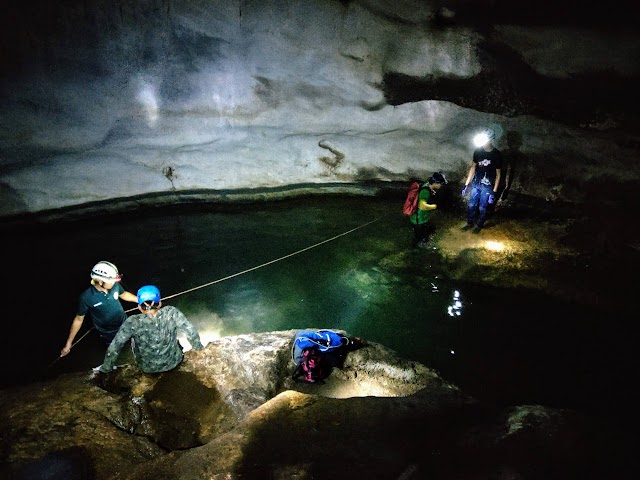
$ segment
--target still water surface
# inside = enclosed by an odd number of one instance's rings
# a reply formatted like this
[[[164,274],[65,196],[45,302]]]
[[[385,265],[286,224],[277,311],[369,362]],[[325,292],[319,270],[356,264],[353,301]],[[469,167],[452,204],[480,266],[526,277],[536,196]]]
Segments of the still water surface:
[[[380,342],[406,358],[417,360],[437,370],[447,379],[478,398],[509,404],[532,403],[598,410],[614,400],[609,385],[624,381],[629,369],[629,353],[615,313],[583,308],[530,291],[502,290],[450,280],[432,264],[437,265],[434,251],[410,249],[411,232],[396,199],[360,198],[309,198],[261,205],[224,207],[206,206],[161,207],[3,232],[2,265],[15,265],[5,279],[5,292],[16,313],[6,318],[8,333],[2,355],[2,386],[35,381],[74,371],[86,371],[102,363],[104,349],[92,331],[65,358],[57,359],[73,319],[78,294],[88,286],[90,268],[101,259],[113,261],[123,273],[123,286],[134,294],[142,284],[157,284],[166,302],[180,308],[198,328],[204,340],[229,335],[311,327],[341,329],[369,341]],[[92,325],[88,317],[77,339]]]

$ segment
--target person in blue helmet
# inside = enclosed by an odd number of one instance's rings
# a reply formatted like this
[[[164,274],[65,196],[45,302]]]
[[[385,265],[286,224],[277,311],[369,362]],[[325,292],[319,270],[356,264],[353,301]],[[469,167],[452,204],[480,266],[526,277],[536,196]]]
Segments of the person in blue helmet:
[[[76,315],[73,320],[67,340],[60,353],[61,357],[67,355],[71,349],[75,338],[83,323],[85,317],[88,312],[93,320],[93,325],[103,342],[107,345],[112,341],[120,327],[127,317],[120,300],[132,302],[137,302],[137,298],[134,294],[124,290],[120,283],[121,277],[117,268],[113,263],[106,261],[100,261],[93,267],[90,276],[92,285],[80,295]]]
[[[115,368],[115,362],[122,347],[131,339],[134,357],[138,366],[146,373],[157,373],[169,371],[177,367],[183,361],[183,350],[178,340],[178,333],[184,333],[193,349],[200,350],[204,348],[196,329],[179,309],[173,306],[162,307],[160,292],[156,286],[146,285],[139,289],[137,295],[138,307],[141,313],[129,317],[122,325],[107,350],[103,363],[98,370],[103,373],[111,371]]]
[[[502,163],[502,154],[493,144],[495,133],[492,129],[486,129],[473,140],[477,147],[474,151],[471,165],[462,192],[464,198],[471,185],[471,190],[467,207],[467,223],[463,229],[467,230],[473,228],[473,233],[479,233],[484,226],[488,216],[490,206],[498,200],[498,189],[500,184]]]

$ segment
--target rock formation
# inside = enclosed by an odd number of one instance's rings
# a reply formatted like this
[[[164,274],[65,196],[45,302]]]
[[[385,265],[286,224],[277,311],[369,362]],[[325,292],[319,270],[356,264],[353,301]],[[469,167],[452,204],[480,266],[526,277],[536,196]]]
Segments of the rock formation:
[[[290,353],[295,330],[223,338],[207,345],[203,352],[189,351],[178,369],[158,375],[146,375],[130,364],[104,376],[92,373],[70,374],[50,382],[0,391],[3,472],[8,478],[89,479],[199,479],[222,478],[329,479],[362,476],[369,478],[594,478],[614,472],[610,454],[618,446],[612,432],[577,412],[534,405],[502,407],[481,404],[425,366],[398,358],[394,352],[374,342],[348,354],[342,369],[335,369],[324,384],[299,384],[290,379],[293,368]]]
[[[7,11],[2,28],[4,73],[1,80],[0,216],[9,216],[150,194],[182,199],[205,192],[220,200],[223,192],[296,186],[394,181],[442,169],[458,182],[471,159],[471,135],[488,124],[497,130],[497,145],[512,163],[511,200],[541,199],[580,202],[602,181],[613,187],[609,201],[627,200],[618,194],[619,187],[638,185],[637,111],[638,37],[623,12],[580,5],[578,13],[571,2],[434,1],[336,0],[206,2],[199,0],[90,1],[55,2],[28,0]]]
[[[22,0],[5,8],[0,25],[0,217],[9,232],[13,222],[135,206],[144,203],[256,200],[322,192],[372,195],[436,170],[447,172],[453,186],[462,179],[471,159],[471,136],[480,128],[492,126],[506,161],[501,209],[526,207],[549,216],[535,224],[507,219],[493,232],[510,243],[502,257],[490,256],[443,220],[441,260],[450,276],[502,286],[524,286],[599,304],[618,296],[617,285],[599,286],[600,278],[637,272],[637,229],[629,225],[630,206],[636,205],[640,174],[637,109],[640,41],[633,16],[615,1],[593,7],[568,1],[432,0],[206,0],[68,1]],[[0,475],[12,479],[312,479],[361,478],[390,479],[507,479],[628,478],[627,428],[567,410],[540,405],[484,405],[426,366],[401,359],[377,343],[350,354],[343,370],[337,369],[323,386],[292,383],[289,353],[292,331],[221,338],[201,352],[189,352],[177,371],[148,377],[129,365],[99,381],[89,372],[0,391]],[[381,267],[392,269],[408,260],[400,255],[385,258]]]

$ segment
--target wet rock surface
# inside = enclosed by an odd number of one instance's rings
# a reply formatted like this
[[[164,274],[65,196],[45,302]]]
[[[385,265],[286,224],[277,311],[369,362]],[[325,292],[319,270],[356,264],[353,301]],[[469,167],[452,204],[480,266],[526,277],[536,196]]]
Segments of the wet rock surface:
[[[615,445],[613,431],[608,431],[592,419],[573,411],[534,405],[499,407],[481,404],[426,366],[399,358],[394,352],[374,342],[348,354],[342,369],[335,369],[324,384],[306,384],[293,382],[290,352],[295,330],[225,337],[206,346],[205,351],[187,351],[183,364],[176,370],[157,375],[146,375],[130,364],[106,375],[88,373],[66,375],[53,381],[0,391],[3,473],[10,478],[154,479],[267,478],[351,478],[355,472],[370,478],[593,478],[610,471],[610,457]]]
[[[612,306],[623,314],[631,314],[633,306],[621,300],[620,284],[629,283],[640,267],[640,248],[635,227],[629,225],[627,212],[631,203],[625,202],[596,206],[548,202],[528,204],[522,199],[499,200],[484,228],[477,234],[463,229],[466,224],[464,205],[458,203],[458,199],[445,198],[443,209],[432,221],[436,228],[436,233],[426,248],[402,251],[387,256],[380,261],[380,268],[386,272],[414,271],[417,280],[428,290],[436,272],[447,278],[504,289],[524,289],[543,293],[557,299],[603,308]],[[421,260],[428,257],[428,263]]]

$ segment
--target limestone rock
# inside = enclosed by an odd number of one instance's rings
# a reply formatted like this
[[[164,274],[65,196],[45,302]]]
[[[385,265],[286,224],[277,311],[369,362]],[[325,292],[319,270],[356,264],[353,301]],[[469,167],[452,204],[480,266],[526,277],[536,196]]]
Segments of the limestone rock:
[[[471,479],[510,472],[510,478],[568,478],[587,471],[598,456],[590,441],[594,426],[574,412],[535,405],[498,408],[480,404],[428,367],[402,359],[382,345],[371,343],[347,355],[343,368],[336,368],[325,384],[298,384],[291,379],[293,365],[290,354],[295,331],[281,331],[221,338],[199,351],[189,351],[178,369],[156,375],[146,375],[132,364],[105,375],[91,373],[66,375],[53,381],[0,391],[3,475],[20,480],[46,475],[51,479],[87,478],[128,480],[188,478],[192,480],[218,478],[330,479],[350,478],[355,472],[367,478],[450,478]]]
[[[490,125],[497,131],[497,146],[534,181],[514,181],[512,201],[529,198],[581,202],[586,185],[606,179],[610,185],[638,181],[637,111],[638,37],[625,14],[606,15],[616,8],[591,10],[563,0],[541,7],[539,2],[437,2],[416,0],[221,2],[151,0],[124,4],[102,0],[89,2],[26,0],[9,8],[0,29],[4,46],[0,84],[0,216],[6,217],[151,195],[184,200],[208,192],[217,199],[228,199],[226,192],[256,190],[255,197],[289,187],[399,181],[444,170],[453,181],[461,181],[471,157],[471,138],[477,130]],[[539,17],[544,12],[565,12],[565,18],[554,14]],[[616,29],[601,23],[615,21]]]

